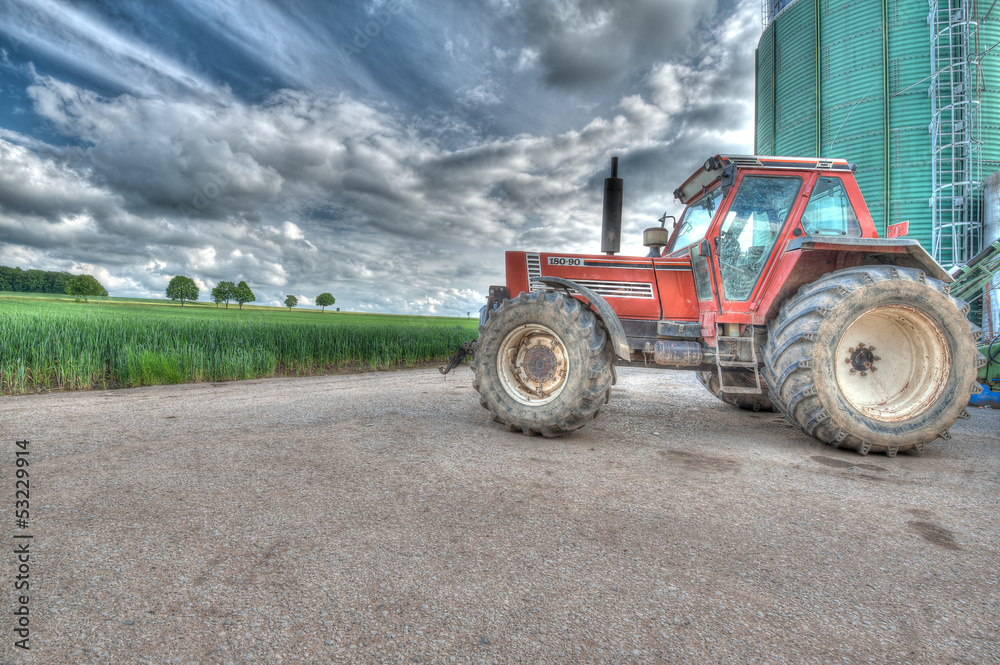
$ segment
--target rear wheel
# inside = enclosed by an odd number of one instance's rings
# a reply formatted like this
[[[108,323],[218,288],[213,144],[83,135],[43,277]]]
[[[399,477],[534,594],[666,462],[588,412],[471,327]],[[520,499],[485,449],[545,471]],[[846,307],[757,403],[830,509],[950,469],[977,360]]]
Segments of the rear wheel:
[[[786,417],[810,435],[836,447],[894,455],[899,451],[918,449],[938,437],[949,438],[948,430],[959,417],[969,417],[965,408],[976,384],[978,350],[974,330],[964,315],[967,305],[949,295],[946,285],[917,270],[887,266],[865,266],[830,273],[801,288],[769,326],[769,337],[764,356],[771,400]]]
[[[494,420],[513,431],[546,436],[557,436],[581,427],[595,417],[606,400],[612,380],[612,353],[604,327],[594,314],[578,300],[555,292],[541,292],[521,295],[504,303],[491,314],[488,322],[481,330],[472,365],[476,375],[474,386],[481,396],[481,404],[491,412]]]

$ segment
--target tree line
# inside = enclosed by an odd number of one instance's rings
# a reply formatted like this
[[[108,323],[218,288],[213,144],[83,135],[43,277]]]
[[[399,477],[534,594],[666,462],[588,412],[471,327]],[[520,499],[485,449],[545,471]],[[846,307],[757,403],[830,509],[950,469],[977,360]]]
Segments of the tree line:
[[[74,275],[68,272],[44,271],[35,269],[23,270],[18,267],[0,266],[0,291],[31,293],[68,294],[86,300],[92,296],[109,296],[108,292],[95,277],[88,275]],[[220,281],[211,291],[211,298],[218,306],[225,303],[227,310],[230,302],[237,302],[241,310],[243,304],[256,301],[255,295],[246,282]],[[167,298],[181,302],[198,300],[200,290],[191,278],[178,274],[171,279],[166,289]],[[337,300],[329,293],[323,293],[316,297],[316,304],[325,311],[325,307],[333,305]],[[287,295],[284,303],[290,310],[298,304],[298,299],[292,295]]]
[[[231,281],[220,281],[210,292],[211,299],[218,306],[224,303],[227,309],[231,301],[237,302],[241,311],[243,304],[256,301],[256,297],[245,281],[241,281],[237,284]],[[171,279],[166,289],[166,296],[172,300],[180,300],[182,307],[185,301],[195,301],[199,299],[200,290],[191,278],[181,275],[177,275]],[[335,304],[335,298],[329,293],[323,293],[316,297],[316,302],[325,313],[325,307]],[[290,310],[298,304],[298,299],[292,295],[287,295],[284,303]]]
[[[66,294],[72,295],[86,299],[90,296],[108,296],[108,292],[98,280],[90,275],[74,275],[68,272],[44,271],[35,269],[23,270],[17,267],[0,266],[0,291],[31,293]]]

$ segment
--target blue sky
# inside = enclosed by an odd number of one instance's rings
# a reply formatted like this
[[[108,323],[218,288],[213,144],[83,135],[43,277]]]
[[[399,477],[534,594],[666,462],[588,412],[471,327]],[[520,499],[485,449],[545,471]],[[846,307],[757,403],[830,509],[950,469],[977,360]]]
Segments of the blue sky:
[[[344,310],[461,315],[481,307],[489,284],[502,283],[504,249],[598,252],[602,188],[612,154],[620,156],[625,186],[625,253],[644,254],[640,233],[666,211],[677,212],[671,191],[710,154],[752,150],[753,53],[760,31],[760,0],[452,0],[386,0],[327,2],[245,0],[65,3],[54,0],[2,0],[0,15],[0,265],[93,273],[114,295],[161,297],[171,276],[185,273],[206,291],[221,280],[247,280],[263,304],[278,304],[290,293],[309,305],[319,292],[330,291]]]

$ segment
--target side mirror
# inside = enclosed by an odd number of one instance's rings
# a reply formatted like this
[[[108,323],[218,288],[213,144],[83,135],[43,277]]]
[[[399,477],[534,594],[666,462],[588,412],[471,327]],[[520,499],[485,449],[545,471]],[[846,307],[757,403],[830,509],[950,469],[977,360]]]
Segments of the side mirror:
[[[735,184],[737,175],[736,164],[730,164],[724,168],[722,173],[720,176],[721,187],[724,192],[726,192]]]

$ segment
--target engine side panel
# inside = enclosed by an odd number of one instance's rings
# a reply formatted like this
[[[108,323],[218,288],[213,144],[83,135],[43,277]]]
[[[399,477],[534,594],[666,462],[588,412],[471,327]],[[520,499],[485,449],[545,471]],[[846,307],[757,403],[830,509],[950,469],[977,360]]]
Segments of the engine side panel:
[[[660,308],[652,259],[640,257],[615,257],[603,255],[579,255],[560,253],[507,252],[507,267],[508,287],[512,295],[523,291],[548,289],[542,284],[530,284],[531,277],[552,276],[570,280],[590,289],[608,301],[620,318],[659,319]]]
[[[662,258],[522,252],[506,252],[507,286],[511,295],[546,288],[538,283],[529,287],[531,277],[552,276],[570,280],[590,289],[602,297],[612,306],[619,318],[655,321],[662,319],[698,321],[698,302],[689,260],[685,258]]]
[[[662,312],[661,318],[672,321],[697,321],[699,317],[699,304],[694,282],[694,278],[689,257],[671,259],[667,258],[657,258],[653,259]]]

